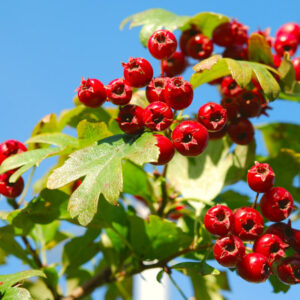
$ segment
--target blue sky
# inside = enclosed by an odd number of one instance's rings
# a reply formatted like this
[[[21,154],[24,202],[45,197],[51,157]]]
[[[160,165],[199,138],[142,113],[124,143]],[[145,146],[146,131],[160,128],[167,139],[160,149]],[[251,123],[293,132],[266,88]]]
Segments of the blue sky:
[[[300,21],[300,5],[298,0],[284,1],[187,1],[96,1],[86,0],[18,1],[0,1],[0,35],[1,39],[0,58],[1,117],[0,142],[12,138],[24,141],[28,138],[34,125],[44,116],[52,112],[58,113],[64,109],[72,107],[72,98],[82,76],[99,78],[106,85],[112,80],[122,76],[121,62],[128,60],[129,56],[143,56],[152,63],[155,69],[155,74],[159,74],[159,63],[153,59],[141,45],[138,39],[138,29],[119,31],[120,21],[129,15],[154,7],[161,7],[183,15],[193,15],[202,11],[212,11],[235,17],[250,27],[250,31],[254,31],[258,28],[272,27],[272,34],[284,23],[291,21]],[[230,283],[233,293],[226,295],[229,300],[251,300],[255,294],[255,299],[296,299],[300,292],[300,286],[293,287],[288,294],[273,295],[269,284],[251,285],[230,273]],[[259,124],[268,121],[286,121],[299,123],[299,104],[279,100],[272,104],[273,109],[270,113],[270,118],[262,118],[254,121]],[[220,98],[215,88],[207,85],[202,87],[196,92],[194,101],[189,111],[196,111],[199,106],[208,101],[218,102]],[[17,271],[25,267],[17,265],[15,260],[11,259],[9,267],[0,267],[0,273]],[[191,295],[190,285],[181,277],[177,276],[187,294]],[[258,134],[259,152],[264,154],[265,150]],[[182,299],[177,292],[172,291],[172,300]],[[190,73],[186,72],[185,78],[189,79]],[[40,169],[45,170],[46,164]]]

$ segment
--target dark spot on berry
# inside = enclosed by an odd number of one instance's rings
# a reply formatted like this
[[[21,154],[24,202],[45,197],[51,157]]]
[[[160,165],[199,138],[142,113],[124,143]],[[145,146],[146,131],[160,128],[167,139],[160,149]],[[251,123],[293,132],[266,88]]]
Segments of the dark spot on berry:
[[[262,166],[258,166],[257,169],[256,167],[257,173],[262,174],[266,172],[268,170],[266,168]]]
[[[254,224],[253,220],[247,220],[247,222],[241,226],[246,230],[244,231],[249,231],[254,227],[255,223]]]
[[[169,66],[170,66],[174,65],[175,61],[174,58],[171,57],[167,59],[167,62]]]
[[[131,70],[136,69],[138,69],[140,67],[138,63],[134,60],[130,62],[130,66],[129,67]]]
[[[163,88],[164,86],[164,81],[162,80],[156,80],[154,83],[155,88]]]
[[[221,113],[219,112],[214,112],[216,113],[212,113],[210,117],[210,121],[213,122],[220,122],[223,118]]]
[[[183,137],[182,142],[185,143],[189,143],[192,139],[193,138],[192,134],[188,133],[190,134],[187,134]]]
[[[291,50],[291,46],[287,45],[285,45],[284,47],[283,45],[283,50],[286,51],[290,51]]]
[[[242,132],[238,134],[237,137],[238,140],[241,141],[245,140],[247,137],[247,132]]]
[[[275,243],[271,245],[270,249],[270,253],[277,253],[280,249],[279,245],[277,244],[279,243]]]
[[[237,83],[234,81],[232,82],[228,85],[228,89],[232,90],[236,88],[237,87]]]
[[[165,35],[161,33],[159,35],[158,33],[155,37],[155,40],[159,43],[165,43],[166,39]]]
[[[113,93],[119,95],[120,95],[124,93],[124,85],[122,84],[120,84],[116,86],[113,88]]]
[[[197,44],[196,47],[196,52],[198,53],[202,51],[203,51],[203,47],[202,44]]]
[[[155,124],[157,124],[161,122],[162,120],[163,122],[164,116],[160,114],[158,114],[152,117],[154,118],[152,119]]]
[[[244,93],[243,96],[243,100],[247,101],[246,102],[250,100],[253,100],[253,96],[252,93]]]
[[[220,211],[220,212],[216,214],[216,219],[217,217],[218,221],[223,221],[225,219],[225,215],[223,211]]]
[[[177,87],[179,87],[183,85],[183,81],[179,78],[176,78],[173,82],[173,84]]]
[[[224,99],[225,104],[229,104],[233,103],[233,99],[231,98],[225,98],[225,101]]]
[[[271,269],[269,264],[266,263],[263,267],[264,270],[266,275],[269,275],[271,273]]]
[[[300,268],[296,268],[294,271],[294,275],[296,279],[300,280]]]
[[[130,123],[132,120],[134,116],[132,114],[128,113],[126,114],[121,115],[121,120],[122,122],[126,122]]]
[[[234,243],[231,243],[225,246],[225,250],[227,250],[228,252],[232,252],[235,250],[235,246]]]
[[[279,199],[278,204],[281,210],[282,209],[283,210],[287,208],[289,203],[289,200],[287,199],[282,199],[284,200],[280,200]]]

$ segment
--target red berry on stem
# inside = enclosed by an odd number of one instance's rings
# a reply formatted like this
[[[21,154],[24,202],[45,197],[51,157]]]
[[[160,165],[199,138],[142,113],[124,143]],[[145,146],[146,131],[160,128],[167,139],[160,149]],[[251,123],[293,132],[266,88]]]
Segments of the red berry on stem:
[[[297,255],[293,257],[289,257],[285,259],[278,265],[277,269],[277,273],[279,278],[283,283],[288,284],[293,284],[300,283],[300,259]]]
[[[222,138],[226,135],[228,128],[228,127],[226,124],[220,131],[214,132],[209,132],[209,140],[217,140]]]
[[[222,54],[222,56],[226,58],[230,58],[240,60],[248,60],[248,50],[245,46],[239,45],[234,45],[226,47]]]
[[[276,52],[279,56],[283,57],[284,53],[287,52],[288,52],[290,56],[293,56],[297,50],[298,45],[298,41],[297,37],[291,34],[285,33],[284,33],[277,37],[276,38],[274,45],[274,48]]]
[[[280,27],[276,34],[276,37],[278,37],[282,35],[283,34],[291,34],[297,37],[298,38],[298,42],[300,42],[300,25],[296,23],[292,22],[284,24]]]
[[[96,108],[100,106],[106,101],[107,95],[106,90],[103,84],[97,79],[89,79],[89,78],[86,80],[82,79],[81,84],[78,89],[78,95],[79,101],[83,103],[84,105],[89,107]]]
[[[266,231],[265,234],[273,234],[278,236],[284,242],[290,244],[290,241],[294,239],[294,234],[293,229],[292,229],[290,224],[286,224],[281,222],[277,223],[276,223],[269,226]]]
[[[146,86],[151,80],[153,76],[153,69],[151,65],[146,59],[142,58],[136,58],[130,57],[128,63],[122,63],[124,70],[124,77],[125,79],[132,87],[139,88]]]
[[[278,54],[273,54],[273,63],[276,68],[279,68],[280,65],[282,60],[281,56],[277,55]]]
[[[189,56],[195,59],[199,59],[199,60],[207,58],[212,54],[213,48],[213,44],[211,40],[207,37],[202,34],[198,34],[194,36],[188,41],[186,48],[188,56]]]
[[[246,118],[242,118],[231,124],[230,125],[228,129],[228,133],[231,139],[236,143],[242,145],[246,145],[250,143],[253,140],[254,136],[254,129],[251,122],[247,119]]]
[[[0,144],[0,164],[7,158],[12,155],[18,154],[23,152],[27,151],[27,149],[25,145],[20,142],[16,140],[8,140]]]
[[[227,114],[228,120],[232,121],[237,119],[239,116],[239,106],[234,96],[227,96],[221,99],[221,106],[225,108],[227,112]]]
[[[107,96],[113,104],[118,105],[124,105],[129,103],[131,99],[132,95],[132,87],[125,80],[121,79],[116,79],[112,81],[111,81],[107,87],[106,86]]]
[[[158,101],[163,102],[165,102],[165,99],[164,92],[168,78],[162,77],[156,77],[158,78],[153,78],[147,86],[146,89],[146,96],[148,100],[150,103]]]
[[[157,101],[150,104],[144,109],[143,118],[144,124],[148,129],[159,131],[164,130],[170,126],[172,124],[173,120],[173,113],[169,106],[166,103]]]
[[[150,36],[150,37],[148,41],[148,49],[152,56],[155,58],[160,60],[169,58],[176,50],[177,46],[177,42],[176,38],[173,33],[167,30],[161,29],[156,31]]]
[[[275,178],[275,174],[271,167],[267,163],[263,163],[255,162],[255,165],[250,168],[247,175],[247,181],[250,188],[254,191],[258,193],[263,193],[270,189],[274,184]]]
[[[181,110],[186,108],[192,103],[193,97],[193,89],[191,84],[183,79],[182,77],[174,77],[169,79],[166,85],[165,92],[165,99],[167,104],[172,108],[176,110]]]
[[[294,229],[292,229],[292,238],[289,239],[289,243],[293,249],[299,253],[300,255],[300,230]]]
[[[237,102],[239,106],[240,110],[240,114],[241,113],[243,117],[250,118],[257,116],[258,116],[261,110],[261,102],[260,97],[257,92],[244,90],[237,97]]]
[[[231,209],[226,206],[222,205],[216,205],[208,210],[205,215],[204,220],[204,224],[206,228],[210,233],[215,235],[224,236],[228,234],[231,228],[232,223],[233,219],[233,214],[231,210]]]
[[[292,211],[293,207],[293,199],[291,195],[288,191],[281,187],[274,187],[265,192],[260,201],[260,208],[262,213],[264,217],[271,221],[276,222],[282,221],[288,217]]]
[[[185,69],[187,65],[187,62],[185,57],[183,53],[181,52],[175,52],[171,57],[165,60],[162,60],[161,63],[162,72],[167,76],[171,77],[179,75],[184,72]]]
[[[160,151],[159,157],[157,162],[155,163],[151,163],[154,165],[162,165],[166,164],[173,158],[175,151],[175,149],[173,143],[166,137],[162,135],[153,135],[156,137],[157,143],[158,144],[156,144]]]
[[[187,49],[186,49],[188,41],[194,36],[202,32],[194,26],[190,29],[183,31],[183,33],[181,34],[179,43],[181,51],[183,52],[183,54],[187,55]]]
[[[175,211],[171,211],[168,215],[169,218],[173,220],[177,220],[184,215],[182,214],[184,213],[179,212],[181,211],[186,208],[184,207],[186,206],[181,205],[177,205],[175,208]]]
[[[297,81],[300,81],[300,57],[296,57],[298,58],[294,58],[292,61],[295,71],[295,77]]]
[[[236,82],[231,76],[227,76],[223,78],[221,85],[221,93],[225,96],[229,96],[227,97],[234,96],[235,96],[239,94],[243,90]]]
[[[22,192],[24,188],[24,182],[21,176],[15,183],[11,183],[10,184],[9,179],[14,172],[15,171],[9,171],[0,175],[0,194],[8,198],[15,198],[19,196]]]

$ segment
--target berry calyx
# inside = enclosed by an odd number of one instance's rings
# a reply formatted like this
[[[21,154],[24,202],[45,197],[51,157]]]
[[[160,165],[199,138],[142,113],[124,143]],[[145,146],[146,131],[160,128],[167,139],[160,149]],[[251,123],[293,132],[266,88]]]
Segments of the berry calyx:
[[[263,231],[264,226],[264,222],[263,218],[259,212],[256,209],[248,207],[241,207],[243,208],[239,208],[234,212],[233,219],[232,228],[232,232],[241,239],[245,241],[247,241],[256,240],[258,237]]]
[[[20,142],[16,140],[8,140],[0,144],[0,164],[7,158],[12,155],[18,154],[23,152],[27,151],[27,149],[25,145]]]
[[[176,38],[173,33],[167,30],[161,29],[156,31],[150,36],[150,37],[148,41],[148,49],[151,55],[155,58],[160,60],[169,58],[176,50],[177,46],[177,42]]]
[[[223,129],[227,122],[227,114],[226,109],[225,109],[220,105],[216,103],[210,102],[209,102],[200,107],[199,111],[198,112],[198,120],[201,124],[205,126],[208,131],[212,131],[215,132],[219,131]]]
[[[207,145],[208,141],[208,132],[206,128],[198,122],[194,121],[184,121],[177,125],[172,134],[172,139],[175,147],[178,152],[185,156],[196,156],[202,153],[205,149]]]
[[[9,180],[14,171],[9,171],[0,175],[0,194],[8,198],[15,198],[19,196],[22,192],[24,188],[24,182],[22,178],[23,177],[19,177],[17,181],[14,183],[10,183]]]
[[[107,96],[113,104],[118,105],[124,105],[129,103],[131,99],[132,95],[132,87],[123,79],[116,79],[112,81],[111,81],[107,87],[106,86]]]
[[[293,56],[297,50],[298,45],[298,41],[297,37],[292,34],[287,33],[283,33],[275,39],[274,48],[276,52],[279,56],[283,57],[284,53],[287,52],[288,52],[290,56]]]
[[[181,110],[186,108],[192,103],[193,97],[193,90],[192,85],[181,77],[174,77],[169,79],[166,85],[165,92],[165,99],[167,104],[172,108],[177,110]]]
[[[194,36],[202,32],[197,28],[194,25],[192,28],[184,31],[183,32],[180,37],[179,43],[180,47],[181,50],[184,55],[187,55],[187,49],[186,49],[188,41]]]
[[[150,103],[158,101],[162,102],[166,102],[164,92],[168,78],[162,77],[156,77],[158,78],[153,78],[147,86],[146,89],[146,96],[148,100]]]
[[[300,258],[297,256],[293,256],[295,257],[290,257],[286,258],[278,265],[277,269],[277,273],[279,278],[283,283],[292,285],[293,284],[300,283]]]
[[[151,80],[153,76],[153,69],[151,65],[146,59],[142,58],[136,58],[130,57],[128,63],[122,63],[123,69],[124,67],[124,77],[125,79],[132,87],[139,88],[146,86]]]
[[[294,58],[292,61],[295,72],[295,79],[298,81],[300,81],[300,57],[296,57],[298,58]]]
[[[187,62],[185,57],[183,53],[181,52],[175,52],[170,58],[161,61],[161,68],[163,73],[167,76],[171,77],[179,75],[184,72],[185,69],[187,65]]]
[[[228,129],[228,133],[231,139],[236,143],[242,145],[246,145],[250,143],[253,139],[254,137],[254,129],[252,124],[249,120],[245,118],[242,118],[231,124],[230,125]]]
[[[202,59],[208,58],[211,54],[213,50],[213,44],[211,40],[209,38],[202,34],[198,34],[189,39],[189,40],[186,47],[187,55],[195,59],[201,60]]]
[[[239,107],[237,103],[236,98],[232,96],[227,96],[221,99],[221,106],[225,108],[227,112],[227,114],[228,120],[232,121],[236,120],[239,116]]]
[[[261,110],[261,102],[260,97],[257,92],[251,91],[242,91],[237,97],[237,104],[238,102],[240,112],[243,117],[250,118],[257,116],[258,116]]]
[[[172,123],[173,121],[173,113],[169,106],[166,103],[157,101],[150,104],[144,109],[143,118],[144,124],[148,129],[159,131],[167,129]]]
[[[166,137],[162,135],[154,135],[156,139],[157,143],[156,144],[159,149],[160,153],[158,159],[158,161],[154,163],[151,164],[155,165],[162,165],[166,164],[173,158],[175,151],[175,149],[173,143]]]
[[[227,76],[223,78],[221,85],[221,93],[225,96],[231,97],[229,96],[235,96],[239,94],[242,90],[242,89],[237,83],[231,76]]]
[[[267,258],[263,255],[259,253],[250,253],[246,255],[238,262],[237,267],[237,271],[238,275],[247,281],[252,282],[258,283],[263,282],[267,280],[271,273],[271,267],[269,263]]]
[[[79,101],[83,103],[84,105],[92,108],[96,108],[100,106],[106,101],[107,95],[106,90],[103,84],[97,79],[92,79],[88,78],[87,80],[82,79],[81,84],[78,89],[78,97]]]
[[[263,196],[260,201],[260,208],[262,213],[264,217],[271,221],[276,222],[282,221],[288,217],[292,211],[293,207],[293,199],[290,193],[285,189],[281,187],[273,187],[266,192],[265,192]]]
[[[121,107],[118,116],[117,120],[120,128],[123,131],[128,134],[136,134],[141,132],[144,128],[143,116],[143,112],[144,110],[140,107],[136,105],[128,104],[127,106]]]
[[[271,167],[267,163],[263,163],[255,162],[255,165],[250,168],[247,175],[247,181],[250,188],[254,191],[258,193],[263,193],[267,191],[272,187],[273,187],[275,179],[275,174]]]
[[[232,223],[233,219],[233,214],[231,210],[231,209],[226,206],[222,205],[216,205],[208,210],[205,215],[204,220],[204,224],[206,228],[210,233],[215,235],[224,236],[228,234],[231,228]]]
[[[223,237],[217,240],[216,241],[213,251],[215,259],[217,260],[219,264],[225,267],[235,267],[238,262],[245,254],[245,247],[242,241],[238,237],[231,235],[229,236]]]

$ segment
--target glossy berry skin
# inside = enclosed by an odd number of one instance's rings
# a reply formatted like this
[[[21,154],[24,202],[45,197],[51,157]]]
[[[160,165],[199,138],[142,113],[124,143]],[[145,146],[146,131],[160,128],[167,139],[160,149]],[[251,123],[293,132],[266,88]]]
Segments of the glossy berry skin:
[[[162,102],[166,102],[164,92],[168,78],[162,77],[156,77],[158,78],[153,78],[147,86],[146,89],[146,96],[148,100],[150,103],[158,101]]]
[[[124,70],[124,77],[125,79],[132,87],[139,88],[146,86],[151,80],[153,76],[153,69],[151,65],[146,59],[142,58],[136,58],[130,57],[128,63],[122,63]]]
[[[132,87],[123,79],[116,79],[112,81],[111,81],[107,87],[106,86],[107,96],[112,103],[116,105],[125,105],[129,103],[132,97]]]
[[[258,116],[261,110],[261,102],[260,97],[257,92],[244,90],[237,97],[237,102],[239,106],[240,113],[241,113],[243,117],[248,118],[250,118]]]
[[[193,97],[193,89],[191,84],[183,79],[182,77],[174,77],[169,79],[166,85],[165,92],[164,91],[166,103],[172,108],[176,110],[181,110],[186,108],[192,103]]]
[[[202,153],[205,149],[207,145],[208,141],[208,132],[206,128],[198,122],[194,121],[183,121],[178,125],[174,128],[172,135],[172,139],[175,147],[178,152],[185,156],[196,156]]]
[[[117,120],[120,128],[123,131],[128,134],[136,134],[142,132],[144,128],[143,116],[143,112],[144,110],[140,107],[136,105],[128,104],[127,106],[121,107],[118,116]]]
[[[166,103],[162,102],[154,102],[150,104],[144,109],[143,118],[144,124],[148,129],[159,131],[167,129],[172,123],[173,121],[173,113],[169,106]]]
[[[27,149],[25,145],[20,142],[16,140],[8,140],[0,144],[0,166],[4,160],[10,156],[13,155],[21,153],[27,151]]]
[[[213,50],[213,44],[211,40],[209,38],[202,34],[197,34],[189,40],[187,45],[186,48],[188,56],[199,60],[207,58],[212,54]]]
[[[239,110],[239,106],[236,100],[236,97],[234,96],[226,96],[222,98],[221,102],[221,106],[225,108],[227,112],[227,114],[228,120],[232,121],[237,119],[239,116],[240,115]]]
[[[269,263],[267,258],[263,255],[259,253],[250,253],[246,255],[238,262],[237,267],[237,272],[240,277],[247,281],[257,283],[263,282],[267,280],[271,273],[271,267]]]
[[[288,191],[281,187],[273,187],[266,192],[263,196],[260,201],[260,208],[262,213],[264,217],[271,221],[276,222],[282,221],[288,217],[292,211],[293,207],[293,199],[291,195]]]
[[[151,55],[155,58],[160,60],[169,58],[176,50],[177,46],[177,42],[176,38],[173,33],[167,30],[161,29],[156,31],[150,36],[150,37],[148,41],[148,49]]]
[[[216,103],[210,102],[209,102],[200,107],[200,108],[198,112],[198,120],[201,124],[205,126],[208,131],[216,132],[222,130],[226,124],[227,122],[227,111],[220,105]]]
[[[175,208],[175,211],[170,212],[168,215],[169,218],[176,221],[177,220],[184,215],[182,214],[184,213],[179,212],[181,211],[186,208],[184,207],[186,206],[181,205],[177,205]]]
[[[15,172],[13,171],[9,171],[0,175],[0,194],[8,198],[15,198],[19,196],[22,192],[24,188],[24,182],[21,176],[15,183],[10,183],[9,180],[10,176]]]
[[[151,163],[154,165],[162,165],[166,164],[173,158],[175,151],[175,149],[173,143],[168,138],[162,135],[154,135],[156,139],[157,143],[158,144],[156,144],[159,149],[160,152],[158,160],[156,163]]]
[[[242,145],[246,145],[250,143],[253,139],[254,137],[254,129],[252,124],[249,120],[245,118],[242,118],[231,124],[230,125],[228,129],[228,133],[231,139],[236,143]]]
[[[277,223],[275,223],[269,226],[266,231],[265,234],[271,234],[276,235],[285,243],[290,244],[290,241],[294,239],[294,234],[293,229],[292,229],[290,224],[286,224],[281,222]]]
[[[200,33],[201,33],[201,31],[195,27],[191,27],[193,28],[183,31],[183,32],[180,37],[179,43],[180,47],[181,50],[184,55],[187,55],[187,49],[186,49],[188,41],[194,36]]]
[[[219,264],[225,267],[235,267],[238,262],[245,254],[245,247],[242,241],[238,237],[231,235],[220,238],[216,242],[213,251],[215,259],[217,260]]]
[[[233,218],[232,228],[232,232],[241,239],[245,241],[247,241],[256,240],[258,237],[263,231],[264,226],[264,222],[263,218],[259,212],[256,209],[248,207],[242,207],[237,209],[234,213]]]
[[[239,45],[231,45],[233,46],[226,47],[222,54],[222,56],[226,58],[230,58],[240,60],[248,60],[248,50],[245,46]]]
[[[105,87],[98,79],[89,79],[89,78],[86,80],[82,79],[81,84],[78,89],[78,97],[79,101],[85,105],[85,106],[93,108],[96,108],[100,106],[106,101],[107,95]]]
[[[298,37],[298,42],[300,42],[300,25],[296,23],[292,22],[288,23],[287,23],[280,27],[276,34],[276,37],[278,37],[282,35],[283,34],[290,34],[295,36]]]
[[[209,140],[217,140],[221,139],[226,135],[228,128],[228,127],[226,124],[220,131],[214,132],[209,132]]]
[[[262,254],[268,258],[270,263],[272,263],[284,257],[285,257],[285,249],[289,246],[283,242],[281,238],[276,235],[272,234],[264,234],[257,239],[254,244],[253,249],[254,252]]]
[[[233,214],[231,210],[231,209],[226,206],[217,204],[216,206],[210,208],[206,213],[204,219],[204,224],[207,230],[212,234],[220,236],[224,236],[228,234],[231,228],[232,223],[233,219]]]
[[[297,50],[298,44],[297,36],[296,38],[294,35],[286,33],[285,33],[283,34],[282,34],[275,39],[274,48],[276,52],[279,56],[283,57],[284,53],[287,52],[288,52],[290,56],[293,56]]]
[[[300,81],[300,57],[296,57],[298,58],[294,58],[292,61],[295,71],[295,77],[297,81]]]
[[[250,188],[254,191],[258,193],[263,193],[267,191],[272,187],[273,187],[275,179],[275,174],[271,167],[266,163],[261,163],[255,162],[255,165],[250,168],[247,175],[247,181]]]
[[[289,243],[294,250],[298,252],[299,255],[300,253],[300,230],[294,229],[292,229],[292,232],[293,236],[294,237],[290,238]]]
[[[275,68],[279,68],[280,65],[282,60],[281,56],[277,55],[278,54],[273,54],[273,63]]]
[[[227,76],[223,78],[221,85],[221,93],[225,96],[232,97],[237,95],[242,92],[243,89],[241,88],[231,76]]]
[[[181,52],[175,52],[170,58],[161,61],[161,67],[162,71],[166,76],[173,77],[179,75],[183,73],[187,65],[187,62],[185,57],[183,53]]]
[[[286,284],[291,284],[289,285],[300,283],[300,257],[296,256],[292,256],[294,257],[289,257],[283,260],[277,267],[277,273],[279,278],[282,282]]]

